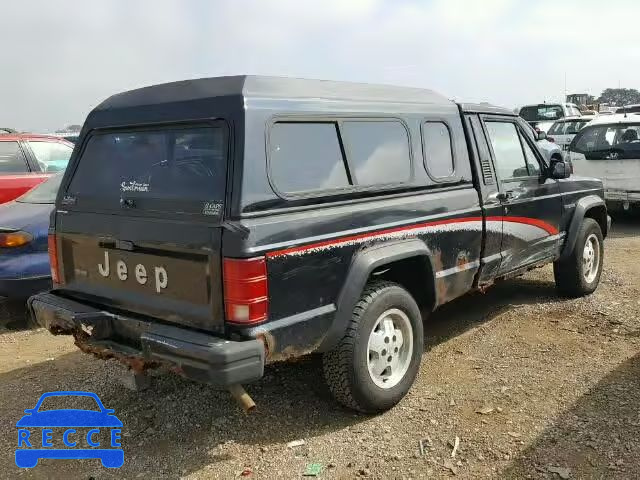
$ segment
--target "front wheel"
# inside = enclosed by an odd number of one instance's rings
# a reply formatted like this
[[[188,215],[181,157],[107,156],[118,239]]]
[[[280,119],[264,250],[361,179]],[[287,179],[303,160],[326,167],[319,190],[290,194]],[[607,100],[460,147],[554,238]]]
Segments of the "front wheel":
[[[414,382],[419,368],[423,349],[423,325],[419,308],[412,296],[398,284],[380,281],[369,284],[355,308],[345,335],[339,344],[332,350],[324,354],[323,363],[325,378],[334,397],[345,406],[366,413],[380,412],[391,408],[404,397]]]
[[[604,248],[602,231],[598,223],[590,218],[585,218],[580,228],[574,250],[567,259],[554,262],[554,275],[557,288],[563,294],[573,297],[585,296],[594,292],[599,284],[603,266]]]

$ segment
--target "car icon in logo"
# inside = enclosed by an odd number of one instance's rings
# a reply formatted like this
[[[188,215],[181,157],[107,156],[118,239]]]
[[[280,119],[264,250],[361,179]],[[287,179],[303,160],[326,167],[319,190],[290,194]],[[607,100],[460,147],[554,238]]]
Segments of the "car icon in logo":
[[[109,468],[120,468],[124,462],[124,456],[120,441],[122,423],[114,414],[114,410],[105,408],[96,393],[78,391],[47,392],[41,396],[33,409],[25,409],[26,414],[15,424],[18,428],[18,447],[15,452],[15,464],[21,468],[34,468],[40,458],[61,459],[84,459],[99,458],[103,466]],[[40,410],[44,400],[50,397],[64,397],[89,397],[94,399],[99,410],[71,409]],[[105,448],[98,440],[101,428],[109,430],[109,448]],[[60,439],[66,448],[54,448],[54,429],[56,434],[63,432]],[[85,440],[88,448],[79,447]],[[90,428],[86,433],[80,429]]]

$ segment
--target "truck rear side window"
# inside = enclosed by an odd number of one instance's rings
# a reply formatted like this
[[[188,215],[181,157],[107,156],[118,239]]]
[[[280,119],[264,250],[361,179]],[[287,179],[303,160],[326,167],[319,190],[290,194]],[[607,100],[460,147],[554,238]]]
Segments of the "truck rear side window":
[[[67,191],[68,195],[78,198],[79,205],[86,199],[100,201],[105,208],[119,208],[121,199],[134,199],[138,209],[177,213],[183,211],[197,212],[201,210],[203,202],[223,202],[226,177],[226,135],[224,129],[212,127],[196,128],[171,128],[152,130],[124,131],[94,134],[89,138]]]
[[[364,121],[346,120],[345,121],[307,122],[278,122],[271,126],[269,140],[269,163],[270,177],[276,189],[284,193],[322,192],[353,187],[366,187],[402,183],[411,179],[411,161],[408,132],[401,122],[381,120]]]
[[[349,183],[337,132],[337,124],[330,122],[325,123],[285,122],[280,122],[273,125],[270,132],[270,173],[276,188],[285,193],[295,193],[348,187]]]
[[[347,154],[354,184],[363,186],[381,184],[399,183],[408,181],[411,176],[411,165],[408,134],[403,125],[397,121],[344,121],[341,129],[346,146]]]
[[[429,174],[434,180],[445,181],[454,174],[454,164],[450,132],[446,124],[442,122],[425,122],[422,127],[423,141],[423,147],[425,162],[425,166]],[[455,181],[455,178],[450,179]]]

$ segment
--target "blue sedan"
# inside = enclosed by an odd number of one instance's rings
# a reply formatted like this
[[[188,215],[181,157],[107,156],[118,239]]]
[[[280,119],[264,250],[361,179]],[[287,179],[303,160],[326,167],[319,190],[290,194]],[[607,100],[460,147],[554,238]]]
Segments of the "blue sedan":
[[[58,174],[47,180],[14,201],[0,205],[0,297],[15,299],[24,299],[37,292],[49,289],[51,285],[51,276],[47,244],[49,217],[54,207],[55,198],[62,179],[62,174]]]

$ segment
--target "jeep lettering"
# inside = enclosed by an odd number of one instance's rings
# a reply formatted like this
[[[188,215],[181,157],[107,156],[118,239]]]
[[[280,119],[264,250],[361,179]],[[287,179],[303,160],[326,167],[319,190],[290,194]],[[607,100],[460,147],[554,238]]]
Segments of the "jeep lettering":
[[[154,267],[155,277],[155,289],[157,293],[159,293],[168,286],[168,276],[165,268],[160,266]],[[126,281],[128,277],[128,268],[126,264],[123,260],[116,260],[116,267],[117,277],[122,281]],[[98,272],[104,277],[109,277],[110,273],[109,251],[104,251],[104,262],[99,264],[98,265]],[[147,280],[147,275],[145,266],[142,264],[137,264],[135,267],[135,278],[138,283],[142,285],[146,284]]]

